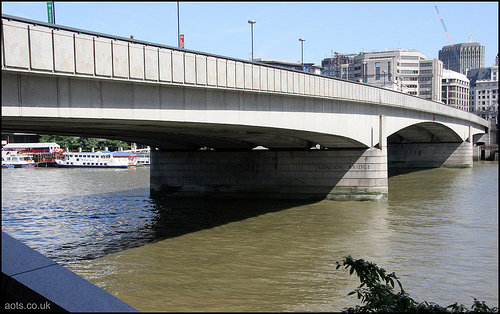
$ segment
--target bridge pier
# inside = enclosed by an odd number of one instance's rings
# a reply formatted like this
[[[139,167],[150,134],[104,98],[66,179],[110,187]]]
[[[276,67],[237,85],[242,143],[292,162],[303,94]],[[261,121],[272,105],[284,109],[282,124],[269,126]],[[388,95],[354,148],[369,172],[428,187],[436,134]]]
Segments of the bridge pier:
[[[473,148],[471,143],[467,141],[460,143],[391,143],[388,147],[388,164],[390,169],[399,168],[426,168],[447,167],[464,168],[473,166]]]
[[[338,200],[379,200],[387,198],[388,188],[387,162],[386,149],[369,148],[363,149],[275,151],[271,150],[231,151],[151,151],[151,193],[166,196],[188,196],[208,198],[261,198],[315,200],[325,199]]]

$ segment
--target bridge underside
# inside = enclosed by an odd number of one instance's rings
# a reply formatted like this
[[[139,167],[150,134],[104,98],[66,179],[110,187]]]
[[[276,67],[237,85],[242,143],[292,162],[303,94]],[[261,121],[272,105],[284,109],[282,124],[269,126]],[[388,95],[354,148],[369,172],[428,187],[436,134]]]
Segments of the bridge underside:
[[[41,134],[79,136],[115,139],[147,145],[164,150],[195,150],[206,147],[215,149],[236,150],[250,150],[258,146],[263,146],[270,149],[308,149],[318,144],[327,148],[360,148],[366,146],[350,138],[339,136],[294,130],[236,125],[159,121],[143,120],[130,120],[92,119],[29,117],[2,117],[2,131],[7,132],[31,132]]]

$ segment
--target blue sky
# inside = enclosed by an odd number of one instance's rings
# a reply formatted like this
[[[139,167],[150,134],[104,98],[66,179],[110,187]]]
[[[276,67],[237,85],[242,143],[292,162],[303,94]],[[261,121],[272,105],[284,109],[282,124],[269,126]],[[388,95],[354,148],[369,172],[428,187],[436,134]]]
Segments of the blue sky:
[[[435,8],[437,5],[453,43],[469,42],[469,35],[473,35],[472,41],[485,46],[485,66],[492,66],[498,51],[498,2],[475,2],[180,2],[180,28],[185,37],[185,48],[219,55],[248,60],[251,49],[251,40],[249,19],[257,20],[254,26],[254,58],[269,58],[293,61],[300,61],[301,54],[299,37],[307,38],[304,44],[304,61],[319,64],[334,51],[345,53],[401,48],[419,50],[430,58],[437,58],[439,50],[449,42]],[[177,47],[177,2],[59,2],[55,1],[56,24],[119,36],[128,37],[133,34],[136,39]],[[2,2],[2,13],[47,22],[47,2]]]

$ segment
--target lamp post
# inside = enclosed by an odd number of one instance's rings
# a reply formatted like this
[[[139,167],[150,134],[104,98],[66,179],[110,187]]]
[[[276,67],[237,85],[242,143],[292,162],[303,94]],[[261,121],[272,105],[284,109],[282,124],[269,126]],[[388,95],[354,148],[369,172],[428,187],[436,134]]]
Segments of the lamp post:
[[[383,85],[385,88],[385,81],[386,71],[385,70],[381,71],[383,72]]]
[[[255,20],[248,20],[248,22],[251,26],[251,60],[253,63],[254,59],[254,51],[253,36],[254,38],[253,31],[253,27],[256,22]]]
[[[179,5],[179,1],[177,1],[177,16],[178,24],[177,22],[178,26],[178,34],[177,39],[178,37],[178,47],[180,48],[181,45],[180,40],[180,16]]]
[[[367,81],[367,64],[366,62],[362,62],[363,66],[363,82],[366,83]]]
[[[299,40],[301,43],[301,63],[303,70],[304,71],[305,71],[304,66],[304,61],[303,54],[304,56],[303,50],[304,52],[303,47],[304,42],[306,39],[304,38],[299,38]]]

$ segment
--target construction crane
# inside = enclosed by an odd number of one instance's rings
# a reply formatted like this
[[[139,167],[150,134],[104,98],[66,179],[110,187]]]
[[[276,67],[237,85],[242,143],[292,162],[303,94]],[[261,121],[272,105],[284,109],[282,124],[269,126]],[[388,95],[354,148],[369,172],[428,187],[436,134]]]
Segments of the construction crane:
[[[446,34],[449,41],[452,47],[454,46],[451,39],[444,22],[438,9],[436,5],[435,8],[437,12],[441,22]]]
[[[441,22],[446,34],[452,48],[455,45],[453,44],[450,36],[448,32],[444,22],[438,9],[436,5],[435,8],[437,12]],[[456,50],[454,49],[452,49],[457,63],[459,66],[460,68],[460,60]],[[448,67],[446,68],[449,68],[449,64]]]

